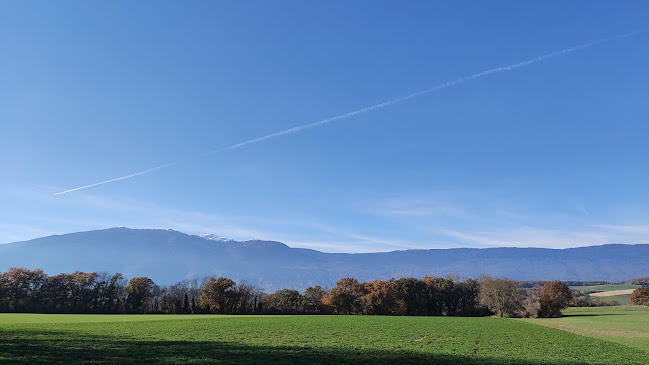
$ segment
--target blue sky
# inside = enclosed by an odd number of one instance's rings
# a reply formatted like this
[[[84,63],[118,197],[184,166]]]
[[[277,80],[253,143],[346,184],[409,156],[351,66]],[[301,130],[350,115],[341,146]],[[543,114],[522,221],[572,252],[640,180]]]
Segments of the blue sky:
[[[171,229],[193,234],[210,232],[240,240],[258,238],[332,252],[366,252],[413,248],[528,246],[560,248],[610,243],[649,243],[649,68],[648,4],[643,1],[615,2],[395,2],[381,1],[335,2],[263,1],[146,2],[1,2],[0,8],[0,244],[48,235],[120,226]],[[507,72],[492,74],[328,124],[213,154],[204,154],[286,129],[333,117],[497,67],[506,66],[602,38],[637,31],[641,33],[605,42]],[[172,161],[177,164],[139,176],[60,195],[55,193],[143,171]]]

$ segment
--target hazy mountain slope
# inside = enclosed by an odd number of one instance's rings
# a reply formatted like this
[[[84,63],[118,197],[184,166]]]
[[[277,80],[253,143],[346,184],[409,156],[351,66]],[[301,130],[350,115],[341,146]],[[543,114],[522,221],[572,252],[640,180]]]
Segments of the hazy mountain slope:
[[[267,289],[289,287],[299,289],[315,284],[329,286],[342,277],[351,276],[360,280],[383,279],[394,277],[457,274],[464,276],[474,276],[483,273],[523,280],[599,280],[614,281],[649,275],[649,245],[607,245],[558,250],[530,248],[448,249],[395,251],[386,253],[348,254],[335,254],[306,249],[291,248],[279,242],[263,241],[250,241],[242,242],[207,239],[170,230],[136,230],[124,228],[109,229],[45,237],[28,241],[0,245],[0,271],[13,266],[44,269],[49,275],[61,272],[90,271],[122,272],[126,277],[148,276],[160,284],[170,284],[189,277],[200,277],[208,275],[226,276],[238,280],[244,279]]]

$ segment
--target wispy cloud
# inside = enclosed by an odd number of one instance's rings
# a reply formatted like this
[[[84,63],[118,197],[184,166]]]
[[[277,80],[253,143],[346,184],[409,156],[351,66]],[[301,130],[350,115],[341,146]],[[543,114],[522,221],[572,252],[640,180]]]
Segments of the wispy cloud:
[[[322,252],[339,253],[364,253],[368,252],[368,248],[366,244],[347,241],[304,241],[294,240],[287,244],[291,247],[302,248],[317,250]],[[377,252],[376,250],[372,250],[372,252]]]
[[[56,234],[51,231],[47,229],[44,229],[36,225],[22,224],[13,224],[0,223],[0,244],[19,241]]]
[[[607,235],[596,231],[588,232],[551,229],[543,229],[532,227],[519,227],[514,229],[508,230],[498,229],[497,231],[483,232],[469,232],[457,231],[448,229],[442,230],[437,233],[463,241],[483,246],[500,247],[533,247],[556,248],[578,247],[611,243]]]
[[[604,224],[600,224],[595,226],[610,231],[628,234],[634,234],[645,235],[647,240],[649,240],[649,225],[620,225]]]
[[[549,53],[510,65],[494,68],[463,77],[392,99],[322,120],[298,126],[252,139],[223,148],[217,149],[202,154],[207,155],[224,151],[236,149],[252,144],[322,126],[336,121],[345,119],[375,110],[380,109],[424,95],[439,91],[494,74],[507,72],[548,60],[554,58],[570,54],[595,45],[634,35],[639,32],[632,32],[623,34],[615,35]],[[54,195],[61,195],[97,186],[131,178],[164,168],[177,164],[175,162],[144,170],[128,175],[67,190],[55,193]]]
[[[537,247],[560,248],[617,243],[649,243],[649,224],[603,224],[602,222],[620,222],[615,216],[595,215],[576,209],[569,196],[562,204],[560,199],[548,210],[539,210],[538,205],[527,202],[519,202],[492,194],[458,190],[441,190],[377,199],[357,205],[357,211],[382,220],[392,231],[404,232],[413,237],[428,237],[429,241],[418,247]],[[636,212],[634,223],[642,222],[642,216],[647,217],[646,212]]]
[[[415,242],[382,237],[370,236],[362,234],[347,232],[343,229],[341,229],[335,233],[335,237],[326,241],[320,240],[311,241],[295,240],[288,238],[280,241],[287,243],[290,247],[297,247],[315,249],[327,252],[362,253],[365,252],[387,252],[396,250],[415,249],[422,248],[422,245]]]
[[[437,192],[433,193],[426,193],[415,196],[408,196],[394,197],[363,203],[359,209],[364,212],[375,215],[398,217],[462,217],[466,218],[472,214],[464,205],[458,202],[454,192]]]

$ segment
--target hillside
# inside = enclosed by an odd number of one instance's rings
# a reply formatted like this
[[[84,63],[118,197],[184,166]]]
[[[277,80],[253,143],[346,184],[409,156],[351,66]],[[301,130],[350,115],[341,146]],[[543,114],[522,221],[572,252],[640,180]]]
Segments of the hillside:
[[[121,228],[58,235],[0,245],[0,271],[13,267],[41,268],[48,274],[77,271],[95,271],[122,272],[126,277],[149,276],[158,284],[170,284],[187,278],[211,275],[229,277],[235,280],[246,280],[265,289],[290,288],[303,289],[314,284],[329,286],[342,277],[352,276],[360,280],[383,279],[412,276],[459,274],[463,276],[476,276],[483,273],[520,280],[584,280],[619,281],[633,277],[646,276],[649,259],[649,245],[624,245],[616,244],[566,249],[514,248],[405,250],[382,253],[347,254],[343,253],[325,253],[309,249],[291,248],[279,242],[253,240],[242,242],[210,239],[169,230],[149,230]]]

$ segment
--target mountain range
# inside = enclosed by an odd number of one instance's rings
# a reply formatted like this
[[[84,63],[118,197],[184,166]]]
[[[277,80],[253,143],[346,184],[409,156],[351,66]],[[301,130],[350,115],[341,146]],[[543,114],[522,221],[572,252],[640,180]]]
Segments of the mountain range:
[[[148,276],[160,285],[168,285],[189,278],[209,276],[226,276],[236,281],[245,280],[267,290],[290,288],[301,290],[314,284],[329,287],[341,278],[352,276],[360,281],[406,277],[421,277],[425,275],[445,276],[450,273],[458,274],[462,277],[473,277],[482,274],[519,280],[619,281],[636,277],[649,276],[649,245],[614,244],[563,249],[527,248],[462,248],[409,250],[375,253],[328,253],[302,248],[292,248],[280,242],[255,240],[239,242],[214,235],[195,236],[171,230],[113,228],[109,229],[50,236],[21,242],[0,244],[0,272],[12,267],[41,268],[48,274],[79,271],[94,272],[121,272],[125,277]]]

